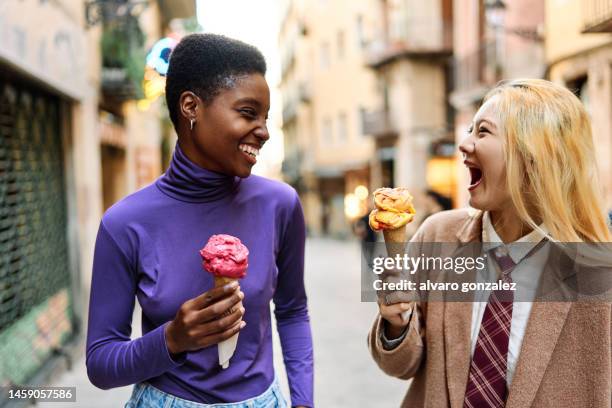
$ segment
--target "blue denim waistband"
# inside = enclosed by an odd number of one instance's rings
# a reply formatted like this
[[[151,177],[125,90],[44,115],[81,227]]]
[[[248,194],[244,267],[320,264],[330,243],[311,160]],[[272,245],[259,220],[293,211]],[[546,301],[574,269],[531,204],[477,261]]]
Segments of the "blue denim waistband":
[[[277,378],[275,377],[272,383],[265,392],[255,397],[240,402],[207,404],[201,403],[180,398],[160,390],[146,382],[135,384],[130,400],[126,403],[125,408],[205,408],[203,407],[214,408],[286,408],[287,404],[282,394]]]

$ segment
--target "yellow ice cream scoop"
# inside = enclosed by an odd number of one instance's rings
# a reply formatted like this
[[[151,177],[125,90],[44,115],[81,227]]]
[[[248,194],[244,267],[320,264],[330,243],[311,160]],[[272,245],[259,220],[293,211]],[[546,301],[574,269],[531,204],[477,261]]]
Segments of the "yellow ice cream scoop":
[[[406,224],[412,221],[416,212],[412,202],[413,198],[406,188],[390,188],[386,187],[375,190],[373,194],[377,209],[372,210],[369,217],[369,224],[372,229],[378,231],[382,230],[387,251],[388,256],[393,256],[404,253],[404,248],[406,244]]]
[[[402,227],[413,220],[414,214],[403,212],[398,212],[375,209],[370,214],[369,219],[369,223],[372,229],[378,231],[382,230],[397,229]]]
[[[404,212],[412,214],[415,214],[415,210],[412,203],[413,198],[406,188],[391,188],[385,187],[375,190],[373,194],[375,203],[378,209],[393,212]]]

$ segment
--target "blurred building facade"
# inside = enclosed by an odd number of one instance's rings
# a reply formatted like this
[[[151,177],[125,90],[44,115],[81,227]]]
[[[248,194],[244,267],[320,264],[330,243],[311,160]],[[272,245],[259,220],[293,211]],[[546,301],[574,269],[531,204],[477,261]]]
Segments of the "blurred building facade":
[[[612,0],[438,0],[425,2],[408,0],[361,0],[357,1],[286,0],[278,42],[283,58],[281,89],[284,103],[283,126],[286,153],[283,168],[285,180],[296,187],[304,202],[307,222],[313,234],[346,235],[355,216],[367,213],[367,204],[355,198],[355,186],[367,186],[369,193],[381,186],[406,186],[414,193],[416,207],[420,207],[424,190],[432,190],[451,198],[456,208],[468,204],[468,175],[456,147],[465,136],[473,117],[487,92],[500,80],[525,77],[549,79],[567,86],[581,98],[591,115],[601,182],[608,208],[612,208],[612,87],[610,20]],[[345,130],[343,111],[349,121]]]
[[[612,211],[612,34],[612,0],[546,0],[546,59],[548,67],[548,75],[551,80],[566,86],[575,92],[585,105],[591,117],[597,162],[599,167],[599,176],[608,211]]]
[[[492,0],[454,0],[454,35],[453,90],[448,98],[456,111],[454,127],[457,144],[464,138],[474,115],[481,104],[486,93],[502,79],[523,77],[544,78],[546,71],[546,65],[544,55],[544,16],[545,4],[544,0],[514,0],[510,1]],[[456,161],[460,187],[456,191],[455,205],[459,207],[467,205],[469,194],[465,186],[469,185],[468,174],[460,159]]]
[[[365,201],[358,199],[353,193],[358,186],[369,187],[373,141],[366,136],[362,124],[363,112],[374,107],[376,94],[376,79],[374,73],[364,65],[365,40],[373,10],[368,0],[348,1],[323,1],[289,0],[284,2],[279,41],[282,66],[281,89],[283,104],[283,125],[285,156],[282,169],[285,180],[296,187],[302,199],[309,232],[316,234],[347,235],[349,231],[345,209],[349,208],[350,216],[357,216],[364,210]]]
[[[413,193],[416,207],[423,207],[424,190],[431,189],[443,195],[452,196],[455,189],[454,154],[454,143],[451,130],[454,113],[447,102],[450,89],[448,74],[452,52],[453,17],[452,2],[448,0],[419,1],[415,0],[378,0],[370,2],[375,6],[373,20],[376,24],[375,29],[368,41],[366,52],[366,65],[376,73],[378,84],[375,109],[364,115],[364,131],[375,140],[372,180],[373,189],[383,186],[405,186]]]
[[[145,2],[137,6],[127,1],[89,1],[61,0],[53,1],[24,0],[1,2],[0,7],[0,386],[43,382],[57,364],[59,356],[66,355],[83,341],[91,276],[93,249],[100,219],[104,210],[118,199],[150,182],[161,173],[161,143],[164,132],[158,105],[138,106],[136,100],[143,98],[134,87],[141,85],[142,77],[138,78],[147,48],[162,36],[171,18],[195,15],[195,2],[190,0]],[[142,60],[122,59],[118,49],[142,56]],[[131,24],[126,40],[135,42],[126,47],[118,33]]]
[[[451,1],[439,0],[429,2],[388,0],[328,1],[288,0],[284,2],[279,38],[282,66],[283,127],[285,146],[284,179],[296,187],[303,201],[310,233],[346,236],[350,233],[350,222],[368,211],[367,192],[382,186],[404,185],[414,191],[435,188],[448,195],[454,188],[454,152],[453,139],[449,135],[449,123],[447,70],[451,51],[452,21]]]

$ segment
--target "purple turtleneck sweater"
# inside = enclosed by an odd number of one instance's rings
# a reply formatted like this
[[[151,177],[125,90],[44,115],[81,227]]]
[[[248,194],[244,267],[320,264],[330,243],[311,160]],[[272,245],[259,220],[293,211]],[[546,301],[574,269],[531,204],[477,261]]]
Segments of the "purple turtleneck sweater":
[[[202,169],[187,158],[177,143],[170,167],[155,183],[128,196],[108,209],[100,224],[95,247],[87,339],[86,365],[90,381],[99,388],[107,389],[146,381],[158,389],[181,398],[202,403],[237,402],[260,395],[270,386],[274,378],[270,305],[272,299],[290,388],[292,405],[313,406],[313,353],[306,294],[303,282],[305,231],[302,209],[296,191],[285,184],[253,175],[242,179]],[[247,325],[240,333],[236,350],[228,369],[222,369],[218,363],[217,347],[213,346],[181,354],[175,360],[169,355],[163,329],[174,317],[182,303],[214,287],[213,275],[203,270],[199,252],[211,235],[222,233],[238,237],[250,250],[247,276],[240,281]],[[142,337],[130,341],[135,296],[142,308]]]

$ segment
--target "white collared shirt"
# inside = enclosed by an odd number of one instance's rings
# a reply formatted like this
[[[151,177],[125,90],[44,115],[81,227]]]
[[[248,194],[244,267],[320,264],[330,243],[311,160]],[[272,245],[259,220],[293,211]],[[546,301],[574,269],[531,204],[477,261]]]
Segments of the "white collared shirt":
[[[516,291],[521,293],[520,298],[513,303],[513,307],[507,365],[507,383],[509,388],[514,374],[532,306],[532,301],[535,295],[540,277],[548,257],[549,250],[548,246],[544,246],[527,258],[524,257],[545,237],[540,231],[535,230],[514,242],[525,244],[507,247],[508,253],[516,265],[511,273],[512,281],[516,283]],[[487,303],[487,293],[477,292],[473,303],[471,329],[471,355],[473,356],[482,320]],[[482,238],[484,249],[492,249],[505,245],[492,225],[488,211],[484,212],[482,223]],[[498,270],[494,264],[492,257],[488,257],[488,267],[483,271],[484,275],[477,276],[478,281],[485,281],[492,282],[498,280]],[[542,230],[546,232],[545,228],[541,225]]]

